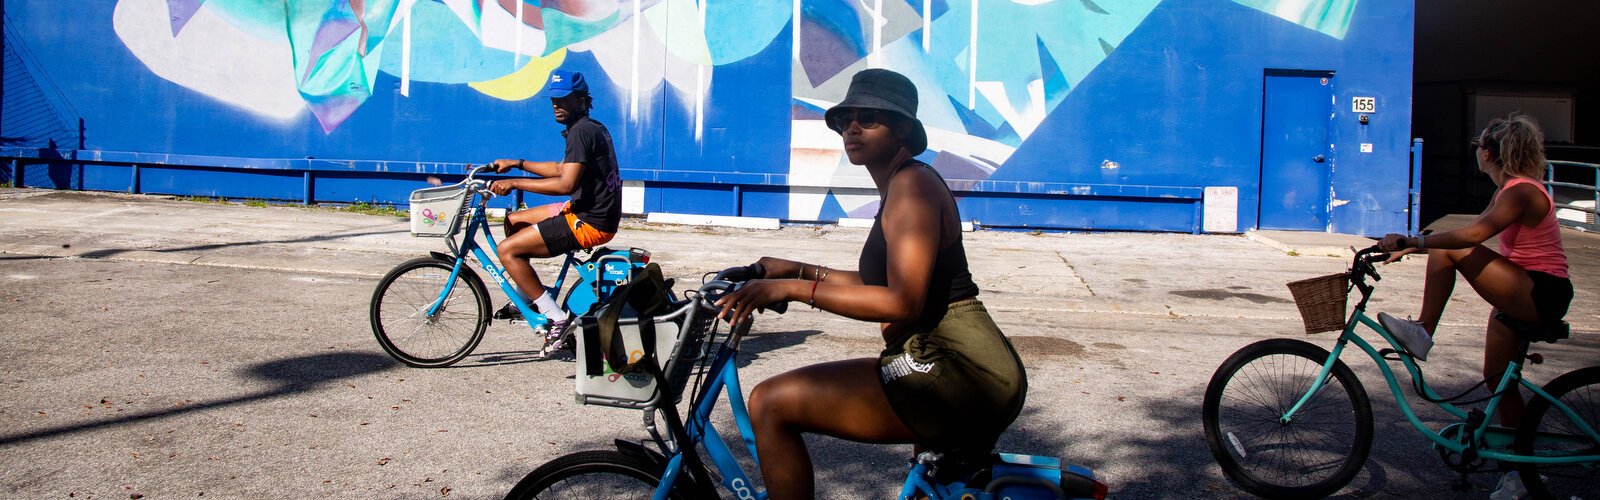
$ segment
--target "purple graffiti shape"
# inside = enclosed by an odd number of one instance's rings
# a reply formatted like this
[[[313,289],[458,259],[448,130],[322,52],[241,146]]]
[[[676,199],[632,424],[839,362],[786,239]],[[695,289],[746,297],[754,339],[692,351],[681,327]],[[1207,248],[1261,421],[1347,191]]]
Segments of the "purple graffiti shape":
[[[172,36],[176,37],[183,28],[200,8],[205,0],[167,0]]]

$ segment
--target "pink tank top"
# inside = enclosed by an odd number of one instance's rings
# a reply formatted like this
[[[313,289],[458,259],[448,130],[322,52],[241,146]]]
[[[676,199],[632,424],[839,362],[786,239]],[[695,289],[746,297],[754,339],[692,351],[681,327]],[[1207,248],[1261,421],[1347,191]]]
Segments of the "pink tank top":
[[[1569,278],[1567,261],[1562,245],[1560,234],[1560,227],[1555,216],[1555,204],[1541,182],[1519,177],[1510,177],[1496,196],[1513,186],[1520,184],[1533,184],[1544,195],[1549,203],[1550,209],[1537,226],[1530,227],[1519,223],[1514,223],[1502,231],[1499,236],[1501,254],[1527,271],[1538,271],[1562,278]]]

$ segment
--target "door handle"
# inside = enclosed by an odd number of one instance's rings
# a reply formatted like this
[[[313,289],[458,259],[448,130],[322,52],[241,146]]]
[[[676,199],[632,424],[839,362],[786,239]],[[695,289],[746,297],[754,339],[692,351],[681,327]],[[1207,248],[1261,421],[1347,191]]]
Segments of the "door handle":
[[[1317,163],[1323,163],[1327,160],[1326,159],[1323,155],[1319,154],[1312,158],[1312,162],[1313,161]]]

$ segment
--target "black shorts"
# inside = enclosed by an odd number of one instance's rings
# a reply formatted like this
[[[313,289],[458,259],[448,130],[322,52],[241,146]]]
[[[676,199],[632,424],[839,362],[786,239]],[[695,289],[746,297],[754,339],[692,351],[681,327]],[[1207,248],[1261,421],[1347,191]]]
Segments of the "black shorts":
[[[1557,277],[1544,272],[1534,271],[1526,271],[1533,283],[1531,294],[1540,322],[1547,325],[1554,324],[1562,319],[1568,311],[1574,292],[1570,279]]]
[[[567,220],[567,216],[563,213],[539,221],[535,226],[539,232],[551,256],[561,256],[581,248]]]

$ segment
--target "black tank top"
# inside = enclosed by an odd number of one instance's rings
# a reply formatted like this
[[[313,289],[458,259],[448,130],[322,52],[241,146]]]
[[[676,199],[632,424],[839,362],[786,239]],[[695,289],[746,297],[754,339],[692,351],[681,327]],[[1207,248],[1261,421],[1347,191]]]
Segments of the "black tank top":
[[[910,329],[900,335],[930,331],[939,324],[952,302],[977,296],[980,291],[971,278],[959,228],[953,242],[939,249],[921,314]],[[886,191],[858,261],[859,274],[864,285],[887,286],[887,244],[881,225],[882,211],[892,193]],[[915,160],[909,160],[891,173],[890,178],[909,167],[921,166],[929,169],[943,182],[942,176],[926,164]],[[941,223],[941,232],[947,226]],[[959,221],[959,210],[956,215]]]

